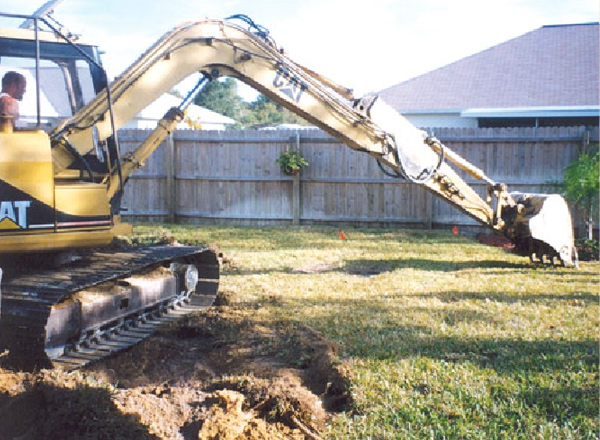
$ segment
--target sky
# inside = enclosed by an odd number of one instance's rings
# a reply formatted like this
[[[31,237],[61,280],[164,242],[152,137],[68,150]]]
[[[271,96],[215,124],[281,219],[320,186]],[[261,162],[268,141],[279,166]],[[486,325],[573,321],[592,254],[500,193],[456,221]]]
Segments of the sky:
[[[98,45],[103,52],[102,59],[110,78],[118,75],[159,38],[180,23],[208,19],[222,19],[234,14],[245,14],[269,30],[271,36],[290,58],[346,87],[353,89],[356,96],[384,89],[517,37],[545,25],[599,22],[599,2],[595,0],[297,0],[192,0],[61,0],[52,16],[70,31]],[[31,14],[47,0],[0,0],[0,12]],[[256,95],[242,86],[239,94],[251,101]],[[17,27],[18,23],[3,21],[0,25]]]

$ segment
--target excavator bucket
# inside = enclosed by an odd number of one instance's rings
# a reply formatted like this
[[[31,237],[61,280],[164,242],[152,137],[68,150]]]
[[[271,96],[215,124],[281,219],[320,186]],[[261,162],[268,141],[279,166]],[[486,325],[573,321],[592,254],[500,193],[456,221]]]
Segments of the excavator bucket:
[[[531,257],[532,262],[555,263],[559,260],[562,265],[578,267],[577,251],[574,245],[574,237],[571,217],[568,206],[563,197],[557,194],[532,194],[515,192],[510,194],[516,202],[516,207],[513,220],[506,230],[506,234],[515,244],[516,250],[523,255]]]

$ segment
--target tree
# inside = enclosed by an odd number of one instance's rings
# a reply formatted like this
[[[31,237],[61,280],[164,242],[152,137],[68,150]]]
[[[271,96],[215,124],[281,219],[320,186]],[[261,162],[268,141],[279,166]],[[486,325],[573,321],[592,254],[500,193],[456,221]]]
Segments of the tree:
[[[284,123],[289,123],[306,124],[307,121],[286,109],[281,105],[271,100],[261,93],[254,102],[250,103],[248,107],[249,111],[246,118],[243,122],[245,126],[252,126],[259,127],[273,125],[278,125]]]
[[[198,105],[218,113],[229,117],[237,121],[241,121],[247,109],[247,105],[243,99],[237,95],[237,84],[234,79],[229,77],[221,80],[212,80],[207,83],[198,94],[194,100],[194,104]]]
[[[590,153],[584,153],[577,159],[568,165],[565,171],[564,181],[565,197],[583,211],[585,217],[587,236],[589,240],[593,240],[593,224],[594,214],[598,213],[599,205],[600,182],[599,163],[600,157],[598,151],[594,154]]]
[[[195,104],[229,117],[237,121],[233,129],[248,128],[257,128],[288,123],[306,124],[305,120],[261,94],[251,104],[244,101],[237,93],[237,81],[230,77],[208,82],[194,99]]]

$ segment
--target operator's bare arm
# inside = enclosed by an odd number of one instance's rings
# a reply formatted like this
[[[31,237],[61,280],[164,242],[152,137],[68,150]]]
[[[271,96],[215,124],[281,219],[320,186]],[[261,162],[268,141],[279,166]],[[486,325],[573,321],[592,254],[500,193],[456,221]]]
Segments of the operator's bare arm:
[[[19,116],[19,105],[18,100],[6,94],[0,98],[0,117],[3,123],[5,122],[10,123],[14,128],[15,122]]]

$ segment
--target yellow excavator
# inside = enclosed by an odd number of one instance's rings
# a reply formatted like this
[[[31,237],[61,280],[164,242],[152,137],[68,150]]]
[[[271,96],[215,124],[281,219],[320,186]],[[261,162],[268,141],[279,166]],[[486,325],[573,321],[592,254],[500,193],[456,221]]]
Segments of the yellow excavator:
[[[73,369],[129,346],[148,336],[160,322],[211,304],[216,294],[219,275],[218,255],[211,249],[180,246],[157,246],[114,249],[109,246],[115,237],[131,232],[120,216],[123,189],[132,173],[139,168],[183,118],[183,112],[203,82],[227,75],[238,79],[345,143],[348,147],[371,155],[386,173],[418,184],[493,230],[505,235],[515,244],[518,251],[536,261],[577,265],[570,214],[564,199],[558,195],[512,193],[432,137],[413,126],[375,94],[357,98],[351,91],[289,59],[265,29],[244,16],[182,24],[162,37],[110,84],[100,62],[98,47],[72,38],[45,18],[0,13],[0,17],[32,20],[34,29],[0,29],[0,71],[17,70],[29,78],[28,94],[34,97],[31,114],[22,111],[18,122],[3,116],[0,137],[0,253],[4,275],[1,287],[0,343],[10,361],[19,365],[52,366]],[[198,71],[202,78],[178,108],[171,108],[135,152],[123,155],[120,151],[117,131],[155,99]],[[453,166],[486,183],[487,193],[482,197],[465,183]],[[47,263],[55,255],[76,251],[80,254],[71,262],[55,267]]]

